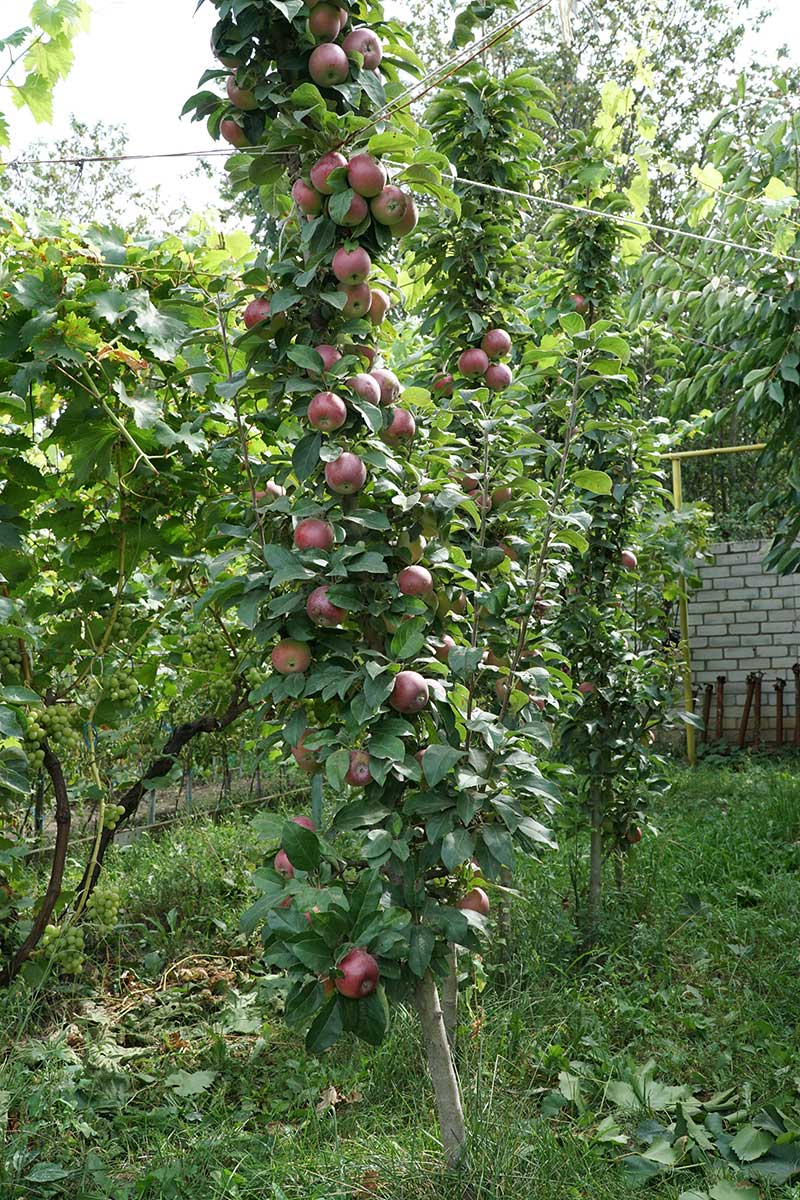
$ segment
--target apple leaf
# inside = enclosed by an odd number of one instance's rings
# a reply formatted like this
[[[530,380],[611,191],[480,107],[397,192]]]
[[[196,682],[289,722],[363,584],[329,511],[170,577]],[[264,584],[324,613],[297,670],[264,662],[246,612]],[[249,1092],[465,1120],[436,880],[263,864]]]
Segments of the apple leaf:
[[[300,481],[309,478],[318,465],[322,440],[321,435],[319,431],[308,434],[299,440],[293,451],[292,460],[295,473]]]
[[[355,193],[352,189],[348,188],[337,193],[331,197],[328,206],[328,214],[331,220],[338,224],[342,224],[342,220],[346,216],[355,197]]]
[[[423,773],[429,786],[434,787],[448,774],[464,755],[464,751],[443,744],[434,744],[428,746],[422,758]]]
[[[576,487],[600,495],[611,495],[613,484],[611,477],[606,472],[588,469],[579,470],[573,477],[572,481]]]
[[[348,750],[342,748],[335,751],[325,759],[325,772],[327,779],[334,791],[340,792],[344,785],[345,776],[349,768],[350,756]]]
[[[298,366],[304,369],[310,370],[316,373],[322,373],[324,366],[323,360],[320,354],[312,347],[305,345],[296,345],[291,347],[287,351],[287,356]]]
[[[379,986],[373,994],[364,999],[344,1002],[355,1006],[356,1010],[353,1032],[362,1040],[373,1046],[377,1046],[381,1044],[385,1037],[389,1027],[389,1007],[383,986]]]
[[[337,995],[333,995],[321,1009],[310,1027],[306,1036],[306,1048],[311,1053],[320,1054],[335,1043],[343,1030],[343,1016],[341,1004],[341,998]]]
[[[435,944],[435,937],[431,929],[415,924],[410,931],[410,944],[408,962],[411,972],[419,978],[423,977],[428,969]]]
[[[319,866],[320,858],[319,840],[316,833],[292,821],[287,821],[284,825],[282,833],[281,844],[294,868],[303,871],[310,871],[315,869]]]

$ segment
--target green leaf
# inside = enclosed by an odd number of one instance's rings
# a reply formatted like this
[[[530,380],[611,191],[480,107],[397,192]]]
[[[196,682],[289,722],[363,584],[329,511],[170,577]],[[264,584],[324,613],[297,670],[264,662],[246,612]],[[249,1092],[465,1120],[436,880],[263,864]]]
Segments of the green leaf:
[[[293,468],[299,480],[303,481],[309,478],[317,467],[319,462],[322,439],[322,434],[318,431],[305,435],[295,446],[292,457]]]
[[[282,833],[281,844],[294,868],[304,871],[313,871],[319,866],[320,858],[320,851],[319,838],[315,832],[300,825],[293,821],[287,821],[284,825]]]
[[[169,1075],[165,1080],[166,1086],[173,1088],[177,1095],[183,1097],[194,1096],[208,1090],[219,1073],[215,1071],[198,1071],[191,1073],[180,1070]]]
[[[574,486],[598,495],[611,495],[613,486],[613,482],[610,476],[605,472],[587,469],[579,470],[572,478]]]
[[[709,1191],[710,1200],[759,1200],[759,1193],[757,1188],[750,1186],[742,1187],[729,1180],[724,1179],[717,1182]]]
[[[416,657],[425,643],[428,627],[427,619],[423,616],[418,616],[402,622],[392,637],[390,644],[390,655],[399,661]]]
[[[328,206],[328,214],[331,220],[338,224],[342,224],[342,219],[346,216],[355,196],[353,189],[347,188],[337,193],[330,198]]]
[[[559,316],[559,323],[566,333],[573,336],[585,331],[586,326],[583,318],[578,312],[570,312]]]
[[[335,792],[340,793],[344,785],[345,777],[349,768],[350,756],[348,749],[341,748],[328,755],[325,761],[325,774],[331,786]]]
[[[310,1027],[306,1036],[306,1048],[311,1053],[321,1054],[336,1042],[343,1030],[343,1018],[341,998],[336,994],[330,998],[322,1008]]]
[[[6,687],[0,688],[0,699],[5,700],[11,703],[22,704],[37,704],[41,705],[43,702],[41,698],[37,693],[26,687],[21,685],[11,685]]]
[[[296,345],[291,347],[287,351],[287,355],[295,364],[304,369],[310,370],[316,373],[322,373],[324,365],[321,357],[315,349],[309,346],[303,345]]]
[[[446,776],[463,757],[464,751],[442,744],[432,744],[427,747],[422,758],[422,767],[424,776],[429,786],[434,787]]]
[[[761,1157],[772,1147],[774,1140],[771,1134],[755,1128],[751,1125],[745,1125],[737,1133],[730,1144],[731,1148],[741,1161],[750,1162]]]
[[[445,835],[442,841],[442,849],[441,853],[442,861],[448,871],[452,871],[457,867],[472,858],[474,851],[473,839],[466,829],[460,828]]]
[[[408,961],[409,968],[416,977],[422,978],[428,970],[435,944],[435,937],[432,931],[426,927],[414,924],[410,932],[410,945]]]
[[[343,1004],[356,1005],[355,1020],[350,1026],[357,1037],[370,1045],[377,1046],[382,1043],[388,1031],[390,1018],[388,1001],[383,987],[379,986],[374,993],[364,999],[356,1000],[344,1000]]]

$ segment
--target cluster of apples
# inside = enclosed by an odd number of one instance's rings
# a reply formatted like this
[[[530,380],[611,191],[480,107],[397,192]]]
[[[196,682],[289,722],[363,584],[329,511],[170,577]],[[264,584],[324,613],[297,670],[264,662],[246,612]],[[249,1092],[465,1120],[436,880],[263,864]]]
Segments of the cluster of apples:
[[[481,380],[493,391],[501,391],[509,387],[513,380],[513,375],[508,365],[498,360],[510,355],[512,347],[512,341],[506,330],[499,328],[488,329],[484,335],[479,346],[466,348],[459,356],[457,364],[459,373],[469,381],[474,382]],[[439,372],[432,382],[432,393],[441,396],[452,396],[456,383],[454,375],[446,372]]]
[[[349,160],[339,151],[331,150],[324,154],[311,168],[307,178],[297,178],[292,189],[293,199],[302,213],[311,218],[320,215],[324,209],[336,224],[346,228],[360,227],[370,218],[399,238],[411,232],[417,224],[418,214],[412,195],[390,182],[385,167],[376,157],[367,153],[358,153]],[[341,184],[346,184],[351,194],[349,207],[341,212],[331,210],[330,197],[343,190]]]

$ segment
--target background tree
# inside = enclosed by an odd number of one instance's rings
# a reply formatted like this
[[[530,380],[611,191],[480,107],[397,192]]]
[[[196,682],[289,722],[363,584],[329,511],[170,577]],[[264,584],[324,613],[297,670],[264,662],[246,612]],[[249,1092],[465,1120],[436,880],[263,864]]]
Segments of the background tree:
[[[138,186],[134,175],[124,163],[116,161],[81,163],[82,158],[115,158],[125,155],[129,147],[125,128],[98,121],[90,127],[72,116],[70,120],[70,134],[63,138],[34,142],[0,176],[0,196],[27,224],[34,225],[48,218],[64,222],[69,228],[92,223],[113,224],[128,231],[130,236],[163,236],[166,231],[177,233],[184,229],[191,211],[186,203],[169,210],[159,184],[149,189]],[[40,166],[24,165],[47,159],[78,159],[73,165],[56,162]]]

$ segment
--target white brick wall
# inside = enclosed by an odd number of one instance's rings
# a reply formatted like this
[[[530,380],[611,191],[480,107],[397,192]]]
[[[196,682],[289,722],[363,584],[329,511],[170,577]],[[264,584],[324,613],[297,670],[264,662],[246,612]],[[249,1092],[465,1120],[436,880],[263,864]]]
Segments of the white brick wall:
[[[745,704],[747,674],[762,671],[762,739],[774,741],[777,695],[773,684],[778,677],[787,680],[784,695],[784,735],[787,742],[793,739],[796,698],[792,666],[800,660],[800,575],[781,577],[763,572],[762,561],[769,544],[768,540],[717,544],[711,547],[712,561],[700,570],[702,588],[689,603],[689,627],[698,710],[701,714],[705,683],[715,684],[718,675],[725,675],[725,737],[736,738]],[[711,713],[711,738],[715,731],[716,696],[714,692]],[[753,741],[753,713],[751,708],[748,742]]]

